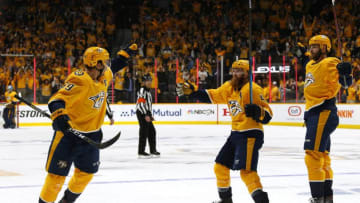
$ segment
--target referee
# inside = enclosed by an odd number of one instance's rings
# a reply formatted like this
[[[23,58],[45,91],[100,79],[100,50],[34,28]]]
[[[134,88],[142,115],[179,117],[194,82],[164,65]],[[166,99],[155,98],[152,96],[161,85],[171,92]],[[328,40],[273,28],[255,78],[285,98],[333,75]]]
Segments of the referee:
[[[150,89],[152,84],[152,77],[148,74],[144,75],[142,79],[143,85],[137,93],[136,112],[140,127],[139,134],[139,139],[138,152],[139,158],[149,158],[152,156],[159,157],[160,153],[156,149],[156,131],[152,121],[154,121],[152,114],[152,97]],[[150,154],[146,153],[145,150],[147,139],[150,147]]]

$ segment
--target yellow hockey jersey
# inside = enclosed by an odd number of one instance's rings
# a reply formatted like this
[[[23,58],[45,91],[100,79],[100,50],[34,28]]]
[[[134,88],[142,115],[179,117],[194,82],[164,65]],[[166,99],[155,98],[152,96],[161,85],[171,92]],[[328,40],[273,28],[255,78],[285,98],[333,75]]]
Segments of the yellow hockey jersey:
[[[85,71],[79,70],[74,72],[69,75],[65,82],[65,86],[52,96],[48,103],[55,101],[61,100],[65,102],[65,109],[70,119],[70,123],[73,128],[83,133],[92,132],[96,131],[100,129],[103,123],[106,112],[106,105],[107,89],[113,76],[111,69],[107,67],[103,75],[98,81],[94,81]]]
[[[263,124],[256,122],[253,118],[246,117],[245,110],[245,105],[250,104],[249,91],[249,83],[243,86],[240,91],[236,91],[232,86],[229,80],[220,87],[216,89],[212,89],[206,90],[209,96],[212,103],[221,104],[227,104],[230,111],[231,116],[232,120],[232,131],[243,131],[252,130],[256,129],[263,130]],[[263,90],[260,86],[253,82],[253,103],[258,105],[268,112],[272,118],[272,111],[270,107],[266,101],[263,96]]]
[[[307,111],[324,103],[324,101],[336,97],[337,94],[341,86],[339,83],[339,75],[336,66],[340,61],[340,60],[334,57],[328,57],[317,63],[313,60],[309,61],[306,66],[306,75],[304,89],[304,95],[306,102],[306,111]]]
[[[6,91],[5,94],[5,98],[7,103],[17,102],[18,101],[15,97],[16,93],[15,91],[10,92]]]

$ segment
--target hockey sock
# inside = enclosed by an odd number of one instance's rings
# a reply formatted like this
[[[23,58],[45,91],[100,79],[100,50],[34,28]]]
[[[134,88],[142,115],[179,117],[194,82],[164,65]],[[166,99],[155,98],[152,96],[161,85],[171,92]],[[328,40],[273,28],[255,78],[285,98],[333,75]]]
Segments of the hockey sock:
[[[82,171],[77,168],[75,168],[75,170],[74,174],[71,179],[69,183],[68,188],[71,192],[75,194],[79,194],[83,192],[85,188],[91,180],[93,178],[93,174],[87,173]]]
[[[240,172],[241,178],[247,187],[250,194],[251,194],[257,190],[262,190],[262,186],[260,180],[260,179],[256,171],[242,170]]]
[[[56,200],[57,196],[61,189],[66,177],[65,176],[61,176],[49,173],[48,174],[44,184],[41,192],[39,202],[53,202]]]
[[[324,161],[323,152],[321,152],[306,150],[305,161],[308,170],[308,174],[310,186],[312,197],[318,197],[316,198],[324,197],[325,181],[325,172],[323,168],[324,166]]]
[[[325,197],[332,196],[333,194],[332,186],[333,182],[333,172],[331,166],[331,159],[329,155],[330,154],[326,152],[325,154],[324,152],[324,166],[323,168],[325,172],[325,181],[324,185],[325,185],[324,191],[324,195]]]
[[[217,179],[217,184],[219,195],[221,199],[228,199],[232,197],[232,193],[230,185],[230,169],[223,165],[216,163],[214,167],[214,171]]]

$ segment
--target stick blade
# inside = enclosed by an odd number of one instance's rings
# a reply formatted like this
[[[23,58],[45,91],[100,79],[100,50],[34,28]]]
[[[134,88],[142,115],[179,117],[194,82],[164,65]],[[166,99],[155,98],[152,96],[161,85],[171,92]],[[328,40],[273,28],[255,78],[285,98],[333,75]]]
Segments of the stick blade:
[[[121,132],[120,130],[116,135],[116,136],[109,140],[105,142],[99,144],[98,147],[100,149],[104,149],[112,145],[120,138]]]

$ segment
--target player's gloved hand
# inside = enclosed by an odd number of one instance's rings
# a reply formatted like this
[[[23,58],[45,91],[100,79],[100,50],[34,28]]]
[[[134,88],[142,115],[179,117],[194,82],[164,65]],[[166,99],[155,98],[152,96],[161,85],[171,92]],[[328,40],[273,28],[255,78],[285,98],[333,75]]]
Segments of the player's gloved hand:
[[[68,116],[66,115],[62,115],[60,116],[59,116],[54,120],[52,125],[54,130],[57,131],[61,131],[65,134],[70,127],[71,129],[71,127],[69,123],[70,120]]]
[[[341,62],[336,65],[338,66],[336,66],[338,71],[340,75],[345,76],[343,75],[347,76],[352,74],[352,67],[350,63],[346,62]]]
[[[111,60],[111,69],[114,73],[117,72],[125,67],[129,66],[128,65],[128,61],[130,58],[138,53],[138,49],[137,44],[132,44],[126,48],[121,50],[117,52],[117,56]]]
[[[66,113],[65,109],[58,109],[51,114],[51,118],[53,121],[52,126],[55,131],[61,131],[65,134],[66,134],[68,129],[72,127],[71,126],[69,123],[70,119]]]
[[[138,47],[136,43],[134,43],[128,46],[128,47],[124,49],[130,56],[135,56],[138,52]]]
[[[352,73],[352,67],[350,63],[346,62],[342,62],[337,64],[337,69],[340,76],[339,79],[340,84],[344,87],[347,88],[352,84],[353,80],[351,75]]]
[[[178,83],[176,87],[176,92],[177,96],[181,97],[182,96],[184,95],[183,84],[182,83]]]
[[[253,104],[247,104],[245,107],[245,112],[246,116],[254,119],[255,121],[260,122],[261,112],[261,107],[259,105]]]
[[[184,84],[185,87],[188,88],[190,88],[193,92],[195,89],[195,87],[190,83],[192,82],[186,81]]]

